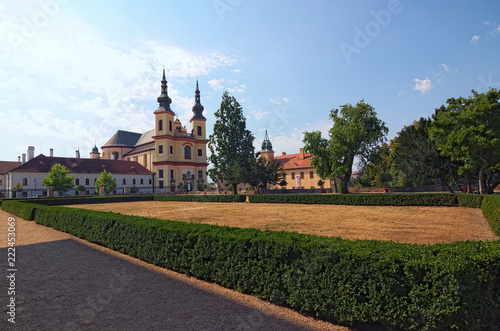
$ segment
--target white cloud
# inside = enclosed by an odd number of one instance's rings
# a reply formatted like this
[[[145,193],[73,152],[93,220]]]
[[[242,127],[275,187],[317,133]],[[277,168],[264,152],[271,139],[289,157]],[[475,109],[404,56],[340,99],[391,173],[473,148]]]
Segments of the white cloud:
[[[251,117],[255,118],[257,121],[261,121],[264,117],[268,116],[270,113],[269,111],[265,111],[256,109],[250,111]]]
[[[413,89],[421,92],[421,94],[423,94],[428,91],[432,88],[432,84],[430,79],[428,78],[422,80],[416,78],[412,80],[416,83]]]
[[[210,87],[216,91],[223,90],[224,88],[225,87],[221,84],[224,82],[224,79],[212,79],[207,82],[207,83]]]
[[[444,71],[447,73],[454,74],[458,73],[458,69],[453,69],[451,68],[447,65],[443,63],[439,65],[441,65],[444,69]]]
[[[237,87],[233,88],[229,88],[228,86],[227,91],[234,93],[235,92],[242,93],[246,91],[246,85],[242,84]]]
[[[284,98],[271,98],[270,101],[272,103],[278,105],[286,104],[290,102],[290,99],[286,97],[282,97]]]
[[[478,42],[480,38],[481,37],[477,35],[473,35],[470,41],[470,42],[474,44]]]

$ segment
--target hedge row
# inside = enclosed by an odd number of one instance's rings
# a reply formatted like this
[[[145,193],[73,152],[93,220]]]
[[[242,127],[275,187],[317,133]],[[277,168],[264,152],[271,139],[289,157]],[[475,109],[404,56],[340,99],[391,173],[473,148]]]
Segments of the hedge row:
[[[32,221],[34,219],[36,208],[40,206],[40,205],[32,203],[24,202],[13,200],[6,200],[8,199],[0,201],[0,205],[1,209],[8,213],[13,214],[25,220]]]
[[[488,242],[459,242],[451,244],[416,245],[371,241],[355,241],[285,232],[264,231],[160,220],[103,212],[48,206],[37,206],[34,219],[37,223],[70,233],[88,241],[99,244],[157,265],[250,294],[277,304],[288,306],[301,312],[344,325],[379,322],[387,326],[408,330],[461,329],[472,330],[493,329],[500,324],[500,241]],[[21,212],[23,208],[12,206],[26,204],[13,201],[9,208]]]
[[[322,204],[345,205],[358,205],[381,206],[458,206],[457,194],[435,193],[421,193],[419,194],[356,194],[334,195],[300,194],[283,194],[261,195],[250,195],[248,200],[252,203],[283,203],[306,204]]]
[[[161,201],[184,201],[207,202],[246,202],[246,195],[232,194],[230,195],[158,195],[154,196],[154,200]]]
[[[457,193],[458,204],[460,207],[477,208],[481,208],[482,203],[484,196],[484,195],[465,193],[459,193],[458,195]]]
[[[481,208],[483,213],[489,224],[492,230],[496,235],[500,236],[500,195],[488,195],[483,199]]]

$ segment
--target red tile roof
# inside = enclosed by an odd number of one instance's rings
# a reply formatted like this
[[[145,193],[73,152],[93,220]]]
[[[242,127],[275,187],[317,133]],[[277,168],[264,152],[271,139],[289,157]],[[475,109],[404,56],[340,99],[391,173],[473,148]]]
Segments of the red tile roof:
[[[282,155],[274,157],[274,158],[281,166],[283,170],[299,169],[304,168],[311,168],[311,162],[313,155],[308,153],[304,153],[304,157],[301,161],[300,156],[300,152],[295,154],[290,154]]]
[[[126,174],[149,175],[153,173],[137,162],[133,161],[95,159],[75,158],[53,157],[48,157],[42,154],[16,168],[12,172],[31,172],[48,173],[54,164],[58,163],[66,167],[70,173],[90,173],[99,174],[104,170],[113,174]]]
[[[21,162],[7,161],[0,161],[0,174],[6,174],[12,170],[23,164]]]

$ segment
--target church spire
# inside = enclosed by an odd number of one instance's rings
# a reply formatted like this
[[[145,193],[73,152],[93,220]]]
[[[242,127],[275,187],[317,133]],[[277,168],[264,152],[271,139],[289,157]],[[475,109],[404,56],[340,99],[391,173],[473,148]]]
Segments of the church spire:
[[[200,92],[198,82],[198,80],[196,80],[195,100],[195,104],[192,109],[193,113],[193,119],[205,119],[204,115],[203,117],[203,112],[204,108],[201,104],[200,96]]]
[[[164,110],[172,112],[170,105],[172,101],[170,97],[168,95],[168,89],[166,77],[165,72],[165,68],[163,68],[163,76],[161,82],[161,95],[157,98],[160,108],[163,108]]]
[[[272,145],[268,136],[267,130],[265,130],[265,134],[264,139],[261,146],[261,152],[274,152],[272,148]]]

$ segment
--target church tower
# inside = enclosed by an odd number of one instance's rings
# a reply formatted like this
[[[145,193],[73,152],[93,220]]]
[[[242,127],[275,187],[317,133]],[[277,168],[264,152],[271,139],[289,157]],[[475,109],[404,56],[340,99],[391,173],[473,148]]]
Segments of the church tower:
[[[194,151],[195,155],[195,159],[198,164],[197,167],[197,189],[202,190],[203,184],[207,182],[206,169],[207,165],[207,149],[206,126],[206,119],[203,115],[204,108],[201,104],[198,80],[196,81],[195,100],[195,104],[192,108],[193,115],[190,121],[191,125],[191,134],[195,141]]]
[[[268,136],[267,130],[266,129],[263,142],[261,146],[261,150],[260,153],[261,157],[265,158],[269,161],[273,160],[274,158],[274,153],[273,148]]]

